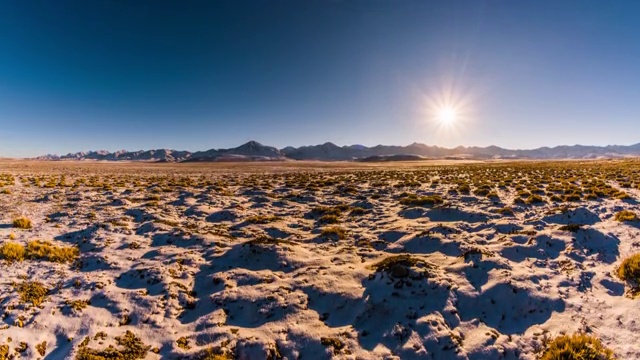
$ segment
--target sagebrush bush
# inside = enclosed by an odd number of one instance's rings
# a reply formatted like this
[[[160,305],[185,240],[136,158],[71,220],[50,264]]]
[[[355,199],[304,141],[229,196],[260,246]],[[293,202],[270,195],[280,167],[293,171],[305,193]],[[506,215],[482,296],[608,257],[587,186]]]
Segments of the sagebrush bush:
[[[610,360],[614,359],[613,352],[602,345],[600,340],[592,336],[581,333],[577,333],[572,335],[562,335],[550,341],[540,359],[543,360]]]

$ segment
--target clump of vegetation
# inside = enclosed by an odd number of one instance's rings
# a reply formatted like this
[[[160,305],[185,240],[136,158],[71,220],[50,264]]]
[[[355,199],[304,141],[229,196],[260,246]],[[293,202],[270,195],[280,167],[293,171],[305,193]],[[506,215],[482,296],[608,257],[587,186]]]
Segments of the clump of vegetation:
[[[77,259],[79,255],[79,251],[77,247],[63,246],[57,246],[47,241],[34,240],[29,242],[27,245],[27,258],[51,261],[60,263],[71,262]]]
[[[13,242],[4,242],[0,248],[0,257],[5,260],[12,262],[20,261],[24,260],[26,251],[23,245]]]
[[[13,220],[12,224],[14,228],[26,229],[30,229],[32,228],[32,224],[31,220],[25,217],[20,217]]]
[[[36,281],[26,281],[19,284],[14,285],[20,296],[21,301],[26,303],[31,302],[35,306],[40,305],[45,299],[48,294],[49,290],[41,283]]]
[[[386,258],[374,264],[372,267],[376,272],[385,272],[396,278],[401,278],[405,277],[409,275],[409,268],[416,265],[420,263],[425,264],[425,262],[417,258],[411,256],[407,254],[401,254],[399,255],[394,255]]]
[[[339,223],[340,221],[337,215],[329,214],[328,215],[324,215],[317,220],[321,223],[328,224],[332,224]]]
[[[9,345],[8,345],[5,344],[0,346],[0,360],[6,360],[10,358],[9,355]]]
[[[347,234],[345,229],[342,228],[338,226],[330,226],[332,227],[327,227],[322,230],[321,235],[325,237],[335,238],[341,240],[345,239]]]
[[[461,183],[457,188],[457,190],[459,193],[467,195],[470,194],[471,189],[469,185],[465,183]]]
[[[444,202],[441,196],[437,195],[423,196],[419,196],[415,194],[408,194],[408,195],[400,199],[400,203],[404,205],[415,206],[431,206],[441,204]]]
[[[293,242],[285,239],[279,239],[264,235],[260,235],[255,238],[244,243],[250,246],[263,246],[267,245],[286,244],[293,244]]]
[[[369,212],[367,209],[360,207],[353,207],[349,214],[351,216],[359,216],[367,214]]]
[[[413,266],[419,262],[420,260],[413,257],[407,254],[402,254],[398,255],[390,256],[380,261],[372,266],[376,271],[389,271],[393,266],[398,265],[409,266]]]
[[[232,353],[226,352],[221,349],[208,348],[199,354],[194,358],[197,360],[231,360],[236,359]]]
[[[623,210],[615,214],[615,220],[620,222],[633,221],[637,220],[637,215],[633,212],[629,210]]]
[[[560,360],[564,359],[595,360],[614,360],[613,351],[603,346],[600,340],[592,336],[581,333],[577,333],[572,335],[563,335],[556,338],[548,343],[545,350],[540,358],[542,360]]]
[[[635,285],[640,285],[640,253],[631,256],[625,259],[620,266],[617,271],[618,276],[622,279],[628,281],[635,283]]]
[[[178,347],[182,349],[187,350],[191,348],[189,345],[189,340],[185,337],[184,336],[179,338],[176,341]]]
[[[581,225],[579,224],[568,224],[560,227],[559,229],[563,231],[576,232],[580,230],[581,229]]]
[[[315,215],[318,216],[333,215],[338,216],[342,215],[345,211],[349,210],[350,206],[346,204],[339,204],[341,205],[331,206],[318,206],[313,208],[311,212]]]
[[[90,305],[90,301],[88,300],[68,300],[65,304],[75,311],[80,311],[84,309],[89,305]]]
[[[11,262],[18,261],[23,261],[24,259],[43,260],[61,263],[70,262],[76,259],[79,255],[79,250],[75,247],[57,246],[47,241],[43,241],[35,240],[28,243],[26,248],[21,244],[14,242],[7,242],[0,246],[0,256],[1,258]]]
[[[281,219],[280,217],[273,215],[263,216],[265,215],[255,215],[250,217],[245,220],[249,223],[256,224],[265,224],[277,221]]]
[[[36,349],[41,356],[44,356],[46,352],[47,344],[46,340],[45,342],[44,340],[43,342],[36,345]]]
[[[131,331],[127,331],[122,337],[116,337],[116,341],[119,348],[114,347],[113,345],[108,346],[106,349],[98,350],[87,347],[89,340],[88,336],[80,345],[80,348],[76,356],[76,360],[106,360],[110,359],[119,360],[127,360],[144,359],[151,348],[151,346],[143,343],[140,338],[136,337]]]
[[[531,194],[526,200],[526,203],[529,204],[541,204],[545,202],[543,198],[540,196],[535,194]]]
[[[322,337],[321,340],[321,344],[325,346],[329,346],[333,347],[334,354],[338,354],[341,349],[344,348],[344,344],[340,339],[331,337]]]

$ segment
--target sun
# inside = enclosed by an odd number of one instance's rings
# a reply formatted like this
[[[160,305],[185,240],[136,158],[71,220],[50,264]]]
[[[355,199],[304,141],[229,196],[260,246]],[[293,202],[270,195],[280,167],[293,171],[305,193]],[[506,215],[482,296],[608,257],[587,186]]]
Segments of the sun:
[[[451,107],[443,107],[437,111],[437,118],[441,123],[446,124],[453,124],[457,118],[457,114],[455,109]]]

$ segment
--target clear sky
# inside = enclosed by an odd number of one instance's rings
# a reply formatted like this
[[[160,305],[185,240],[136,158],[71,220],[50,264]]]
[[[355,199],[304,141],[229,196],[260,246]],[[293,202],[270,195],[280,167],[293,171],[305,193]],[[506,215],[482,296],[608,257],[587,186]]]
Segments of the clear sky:
[[[407,144],[415,142],[452,147],[459,145],[496,145],[513,149],[565,144],[630,144],[640,142],[640,1],[524,1],[390,1],[127,1],[123,0],[31,1],[0,0],[0,156],[28,156],[96,149],[106,150],[165,148],[193,150],[232,147],[252,139],[278,147],[334,142],[340,144]],[[445,101],[456,108],[458,120],[453,127],[444,128],[434,120],[433,112]]]

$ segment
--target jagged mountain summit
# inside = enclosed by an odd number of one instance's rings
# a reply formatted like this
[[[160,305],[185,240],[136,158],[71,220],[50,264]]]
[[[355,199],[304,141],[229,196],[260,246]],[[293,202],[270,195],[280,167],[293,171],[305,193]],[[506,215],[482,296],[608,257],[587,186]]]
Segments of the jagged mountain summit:
[[[163,149],[131,152],[123,150],[111,152],[105,150],[73,153],[65,155],[46,155],[35,158],[39,160],[88,160],[121,161],[180,162],[260,161],[312,160],[323,161],[352,161],[359,160],[374,161],[378,159],[393,161],[424,159],[590,159],[631,157],[640,156],[640,143],[628,146],[617,145],[601,146],[587,146],[581,145],[548,147],[526,150],[511,150],[495,146],[481,147],[466,147],[446,148],[415,143],[406,146],[380,145],[369,147],[361,145],[339,146],[330,142],[310,146],[277,148],[254,141],[250,141],[238,147],[227,149],[214,149],[194,152]]]
[[[183,161],[192,162],[223,161],[282,161],[286,160],[286,156],[281,151],[274,147],[263,145],[255,141],[250,141],[236,148],[215,150],[213,149],[201,152],[194,152],[189,158]]]

